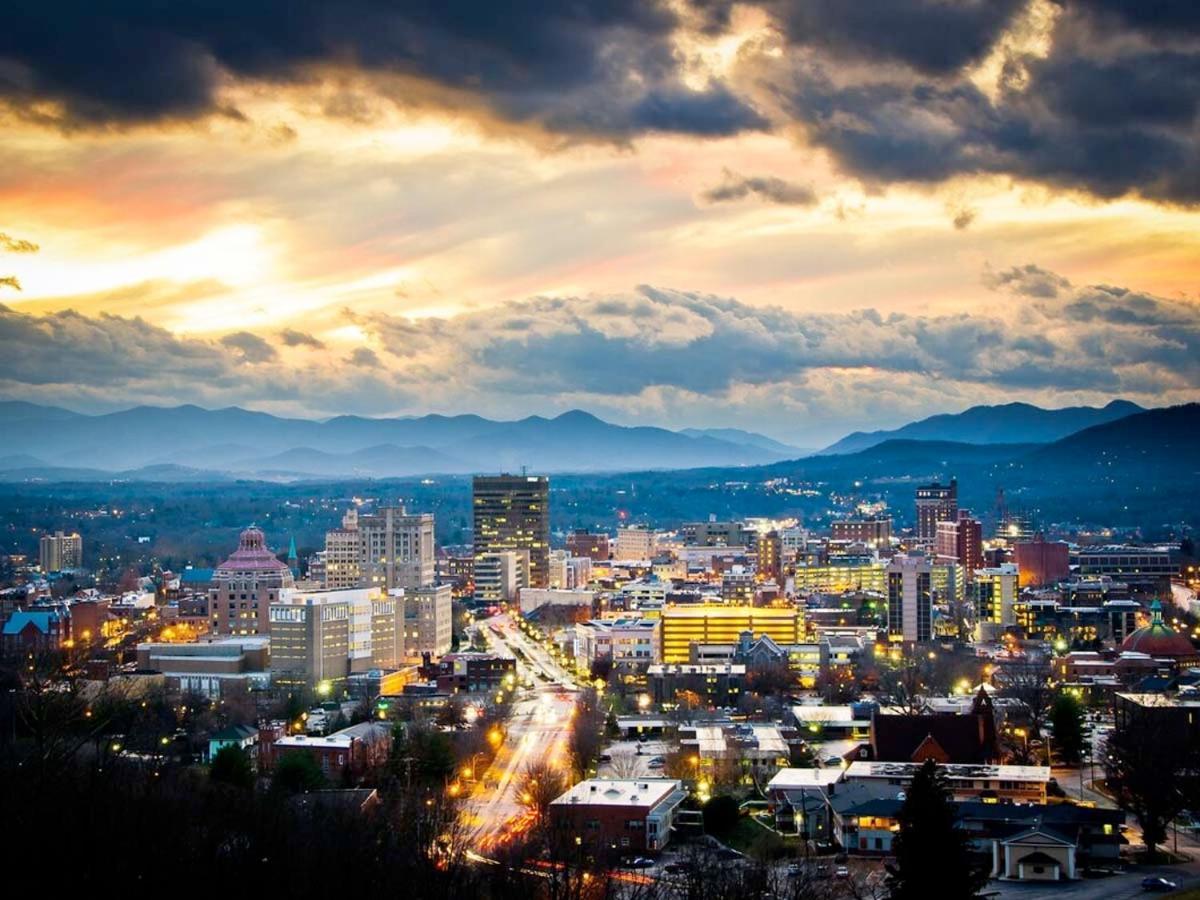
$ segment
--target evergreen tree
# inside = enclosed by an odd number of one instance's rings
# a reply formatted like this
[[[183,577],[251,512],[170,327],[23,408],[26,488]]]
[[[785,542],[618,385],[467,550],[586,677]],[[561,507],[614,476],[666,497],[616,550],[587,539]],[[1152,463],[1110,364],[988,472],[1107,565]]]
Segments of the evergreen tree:
[[[248,755],[242,748],[234,745],[226,745],[213,757],[210,769],[210,778],[213,782],[226,784],[241,789],[248,789],[254,785],[254,775]]]
[[[273,789],[287,793],[298,793],[321,789],[326,786],[326,779],[315,757],[310,753],[303,750],[293,750],[283,754],[276,764],[272,784]]]
[[[1073,695],[1063,693],[1056,699],[1051,711],[1051,722],[1054,734],[1054,746],[1062,762],[1068,765],[1079,763],[1082,757],[1087,731],[1082,706]]]
[[[955,816],[944,774],[932,760],[926,762],[914,777],[899,815],[900,831],[893,845],[896,864],[889,868],[889,888],[891,900],[925,900],[935,897],[945,900],[967,900],[976,896],[986,880],[986,873],[971,859],[967,835],[955,826]]]

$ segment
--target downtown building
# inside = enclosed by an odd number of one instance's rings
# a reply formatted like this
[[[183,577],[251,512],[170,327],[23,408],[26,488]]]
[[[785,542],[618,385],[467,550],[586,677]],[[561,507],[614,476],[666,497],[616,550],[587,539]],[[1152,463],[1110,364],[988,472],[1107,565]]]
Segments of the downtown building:
[[[942,485],[939,481],[917,487],[915,498],[917,530],[916,535],[918,539],[931,542],[936,540],[939,521],[955,521],[958,516],[958,496],[956,479],[951,479],[949,485]]]
[[[78,533],[66,534],[60,530],[53,534],[44,534],[39,541],[39,567],[43,573],[51,573],[81,569],[83,564],[82,539]]]
[[[831,540],[862,544],[874,548],[885,548],[890,546],[892,531],[892,521],[890,517],[881,517],[877,518],[859,518],[836,521],[831,524]]]
[[[889,640],[910,643],[928,642],[932,637],[932,568],[928,560],[922,555],[896,555],[887,566],[888,630]]]
[[[212,632],[225,635],[244,635],[267,634],[269,630],[269,611],[272,605],[280,600],[283,591],[295,587],[291,569],[267,548],[264,533],[255,526],[241,532],[237,550],[214,570],[209,591],[208,613]]]
[[[376,587],[313,591],[283,590],[278,600],[269,606],[272,679],[281,684],[303,684],[313,687],[324,682],[339,686],[351,675],[374,670],[395,670],[405,663],[405,619],[408,603],[401,593],[388,594]]]
[[[477,592],[480,574],[478,564],[483,556],[508,551],[526,551],[528,555],[528,582],[524,586],[543,588],[549,587],[549,480],[546,476],[502,475],[495,476],[475,476],[473,480],[473,517],[474,553],[477,563],[476,574]]]
[[[949,520],[941,520],[936,524],[935,553],[939,562],[952,562],[964,567],[968,581],[973,578],[975,571],[984,565],[981,523],[966,510],[960,510],[956,518]]]
[[[360,515],[356,510],[349,510],[343,518],[342,527],[326,533],[324,557],[324,584],[326,588],[378,587],[384,590],[421,588],[431,586],[436,580],[434,517],[431,513],[411,514],[402,506],[380,508],[373,513]]]

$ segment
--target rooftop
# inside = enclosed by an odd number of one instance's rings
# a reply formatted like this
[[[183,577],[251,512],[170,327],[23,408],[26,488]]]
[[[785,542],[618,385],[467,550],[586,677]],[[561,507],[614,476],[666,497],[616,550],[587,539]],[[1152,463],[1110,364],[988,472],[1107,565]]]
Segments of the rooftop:
[[[575,804],[642,807],[651,808],[681,789],[681,782],[675,779],[664,778],[614,779],[597,779],[580,782],[553,801],[551,806]]]

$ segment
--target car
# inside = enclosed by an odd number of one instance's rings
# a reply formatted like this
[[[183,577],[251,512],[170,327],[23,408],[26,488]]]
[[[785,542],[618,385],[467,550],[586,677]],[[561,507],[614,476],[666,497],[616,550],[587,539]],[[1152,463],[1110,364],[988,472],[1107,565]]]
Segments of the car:
[[[653,764],[657,763],[661,764],[665,764],[665,758],[662,756],[654,756],[649,760],[649,764],[653,765]]]
[[[667,874],[676,875],[685,874],[689,871],[689,867],[685,864],[681,862],[671,862],[664,865],[663,869]]]
[[[654,860],[644,857],[627,857],[622,861],[624,866],[628,868],[641,869],[653,867]]]
[[[665,764],[664,762],[657,760],[651,759],[647,765],[649,769],[660,769],[664,768]]]
[[[1169,892],[1178,889],[1178,884],[1160,876],[1151,876],[1143,879],[1141,883],[1143,891],[1154,892]]]
[[[826,758],[824,762],[825,766],[838,766],[842,765],[843,761],[842,757],[835,756],[831,756]]]
[[[787,867],[787,875],[795,877],[804,874],[805,870],[804,864],[800,862],[790,862]]]
[[[607,753],[601,753],[598,758],[600,762],[611,762],[612,758],[611,754]]]
[[[848,878],[850,874],[849,866],[840,865],[836,867],[834,874],[836,878]]]

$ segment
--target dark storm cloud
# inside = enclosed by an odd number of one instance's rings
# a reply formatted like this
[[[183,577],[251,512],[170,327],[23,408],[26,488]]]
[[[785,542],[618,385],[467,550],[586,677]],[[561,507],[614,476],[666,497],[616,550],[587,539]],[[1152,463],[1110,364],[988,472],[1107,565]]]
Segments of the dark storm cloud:
[[[284,328],[279,333],[279,338],[286,346],[291,347],[305,346],[314,349],[324,349],[325,343],[310,334],[289,328]]]
[[[597,118],[618,135],[643,129],[722,134],[762,123],[742,101],[720,88],[684,93],[678,81],[670,35],[678,22],[665,3],[637,0],[483,2],[479,0],[346,0],[336,3],[307,0],[208,3],[129,0],[100,4],[49,0],[8,13],[0,37],[0,94],[21,106],[45,97],[63,103],[72,123],[138,122],[190,117],[214,110],[217,90],[225,76],[284,83],[311,79],[314,65],[331,64],[354,67],[362,71],[405,75],[478,95],[500,115],[519,121],[551,122],[564,131],[591,130]]]
[[[710,203],[719,203],[739,200],[751,196],[755,196],[770,203],[809,206],[817,203],[817,196],[811,186],[798,184],[773,176],[746,176],[726,169],[722,182],[702,192],[702,199]]]
[[[779,0],[765,5],[775,13],[789,38],[797,43],[826,48],[836,55],[843,55],[874,63],[884,60],[901,62],[921,71],[933,74],[954,72],[986,55],[1017,12],[1025,5],[1025,0]]]

